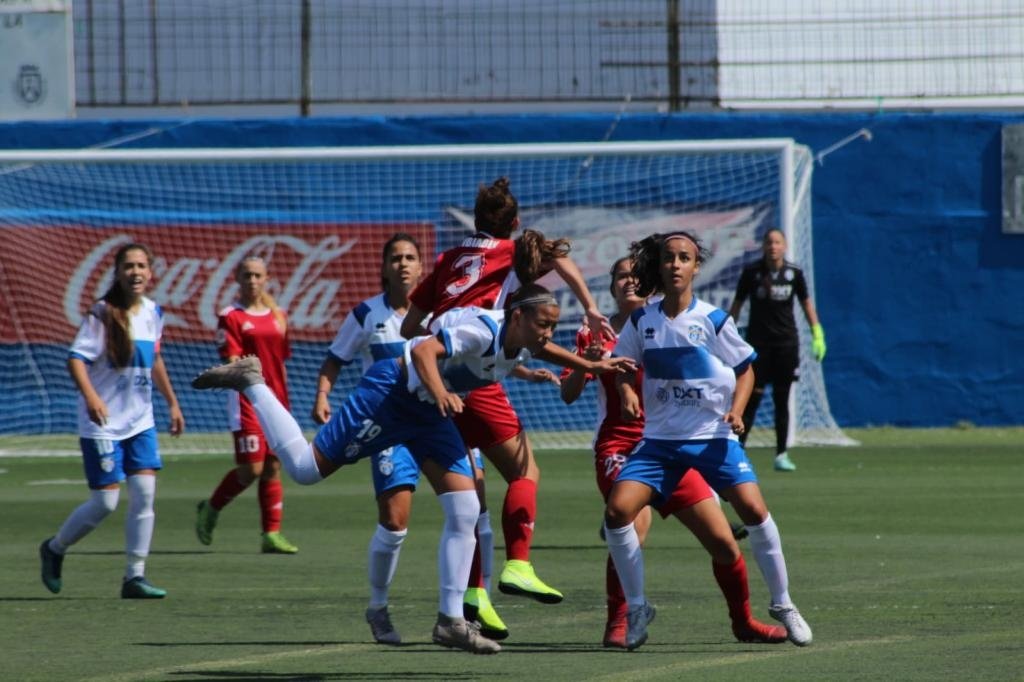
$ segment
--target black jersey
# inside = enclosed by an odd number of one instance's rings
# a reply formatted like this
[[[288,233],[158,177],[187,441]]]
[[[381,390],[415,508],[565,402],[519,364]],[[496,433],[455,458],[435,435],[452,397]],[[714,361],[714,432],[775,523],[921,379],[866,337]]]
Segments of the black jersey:
[[[809,297],[803,270],[786,261],[780,271],[772,272],[763,259],[744,267],[736,289],[736,302],[741,303],[749,297],[751,303],[747,335],[747,341],[756,348],[762,346],[785,346],[798,345],[799,341],[795,320],[793,301],[794,297],[802,303]]]

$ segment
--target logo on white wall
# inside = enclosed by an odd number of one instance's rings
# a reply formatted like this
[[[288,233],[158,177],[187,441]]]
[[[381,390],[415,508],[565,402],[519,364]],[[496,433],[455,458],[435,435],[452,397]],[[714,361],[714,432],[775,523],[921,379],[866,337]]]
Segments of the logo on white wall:
[[[41,103],[45,96],[45,82],[40,69],[37,65],[27,64],[20,67],[15,83],[15,93],[19,100],[25,104],[31,106]]]

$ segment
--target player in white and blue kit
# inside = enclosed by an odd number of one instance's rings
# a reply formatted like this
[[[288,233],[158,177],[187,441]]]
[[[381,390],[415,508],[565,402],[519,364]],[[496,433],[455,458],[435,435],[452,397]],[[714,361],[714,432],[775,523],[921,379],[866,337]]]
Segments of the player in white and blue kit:
[[[341,368],[359,360],[364,373],[378,360],[402,356],[405,340],[399,331],[409,306],[409,294],[418,282],[422,273],[422,262],[419,244],[410,234],[397,233],[386,242],[382,250],[381,277],[383,292],[362,302],[345,318],[329,348],[320,369],[312,417],[317,424],[326,424],[332,415],[329,397]],[[378,524],[369,544],[368,567],[370,598],[365,615],[376,643],[396,645],[402,642],[400,635],[392,623],[388,609],[389,588],[397,569],[401,547],[407,535],[413,495],[420,476],[419,466],[407,448],[400,444],[371,455],[371,470],[378,510]]]
[[[144,295],[152,277],[152,254],[140,244],[126,244],[115,255],[114,282],[101,299],[87,313],[69,351],[68,370],[80,393],[78,403],[78,428],[86,478],[91,491],[89,499],[70,514],[55,535],[40,545],[41,575],[44,585],[55,594],[62,589],[62,564],[65,553],[117,508],[121,482],[126,480],[130,498],[125,524],[127,566],[121,588],[121,598],[163,598],[167,592],[147,582],[144,571],[153,533],[156,472],[162,468],[152,407],[152,394],[154,385],[168,402],[171,435],[181,434],[185,423],[160,352],[163,321],[162,309]]]
[[[480,509],[465,446],[451,417],[463,410],[462,396],[473,389],[498,382],[532,357],[588,371],[610,371],[630,363],[621,359],[586,360],[549,342],[560,314],[555,296],[539,285],[527,285],[510,296],[503,312],[472,308],[452,309],[433,322],[435,334],[408,341],[400,358],[375,362],[312,442],[307,443],[298,424],[263,383],[257,359],[249,358],[208,370],[192,381],[195,388],[230,388],[243,392],[255,407],[263,429],[290,476],[300,484],[314,484],[343,466],[400,443],[407,447],[438,494],[445,516],[439,551],[440,605],[432,639],[443,646],[460,648],[479,653],[497,653],[501,646],[479,635],[463,618],[463,601],[474,545],[473,531]]]
[[[731,502],[749,532],[752,550],[772,596],[770,614],[785,625],[790,641],[801,646],[811,643],[811,631],[789,597],[787,572],[778,530],[762,497],[754,470],[737,437],[745,429],[741,417],[755,381],[751,365],[757,354],[740,336],[729,314],[695,298],[692,283],[708,253],[692,234],[655,234],[631,246],[638,296],[661,292],[665,298],[635,311],[621,332],[613,355],[634,360],[644,371],[642,404],[646,414],[643,436],[622,469],[609,495],[605,518],[607,542],[629,605],[626,642],[628,649],[639,647],[647,639],[647,624],[654,618],[654,608],[645,600],[643,558],[633,520],[644,506],[667,499],[689,468],[697,469],[710,486]],[[617,382],[625,418],[639,418],[642,413],[632,374],[626,372]]]

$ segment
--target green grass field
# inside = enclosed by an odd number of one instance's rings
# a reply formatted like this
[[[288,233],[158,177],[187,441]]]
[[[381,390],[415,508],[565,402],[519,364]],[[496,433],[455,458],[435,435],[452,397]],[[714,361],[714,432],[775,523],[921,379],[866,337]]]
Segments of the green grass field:
[[[418,498],[392,592],[392,615],[406,643],[394,649],[373,644],[364,621],[366,547],[376,521],[367,466],[349,467],[313,488],[286,483],[285,533],[302,551],[296,556],[260,555],[256,496],[250,490],[224,512],[211,548],[198,545],[193,529],[195,503],[209,493],[231,462],[228,454],[168,456],[158,484],[156,538],[146,574],[170,593],[162,602],[119,600],[125,496],[118,511],[66,556],[63,593],[51,596],[39,582],[37,547],[87,495],[77,457],[0,457],[0,489],[5,537],[0,573],[0,608],[3,637],[0,679],[7,680],[498,680],[672,680],[686,678],[733,680],[907,680],[1024,679],[1021,578],[1024,573],[1024,526],[1020,513],[1024,475],[1024,429],[906,430],[853,431],[863,447],[796,449],[796,474],[773,473],[768,450],[752,450],[766,497],[782,532],[793,596],[816,634],[812,647],[748,645],[735,642],[705,553],[677,522],[655,522],[646,554],[649,599],[660,608],[647,644],[634,653],[602,649],[605,549],[597,534],[602,511],[588,452],[539,452],[543,475],[533,559],[540,575],[567,595],[561,605],[547,606],[498,594],[494,600],[512,633],[499,656],[481,657],[442,649],[429,642],[437,605],[436,546],[440,525],[439,507],[425,488]],[[755,613],[766,619],[767,594],[745,542]],[[505,487],[492,479],[490,497],[496,511]],[[0,440],[0,452],[27,446]]]

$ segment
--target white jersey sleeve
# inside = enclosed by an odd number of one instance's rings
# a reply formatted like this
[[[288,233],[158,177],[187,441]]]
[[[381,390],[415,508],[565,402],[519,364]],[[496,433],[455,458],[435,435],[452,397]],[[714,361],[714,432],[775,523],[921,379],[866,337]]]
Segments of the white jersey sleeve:
[[[328,349],[328,354],[344,366],[351,363],[357,358],[361,358],[365,351],[369,334],[367,330],[361,325],[361,319],[358,313],[362,304],[354,309],[344,320]]]
[[[739,372],[756,358],[756,353],[751,345],[746,342],[741,336],[732,317],[727,317],[715,336],[709,340],[709,351],[716,356],[727,366]]]
[[[103,310],[103,304],[98,303],[93,306],[83,321],[69,350],[70,356],[80,359],[87,364],[91,364],[105,353],[105,341],[106,335],[102,320]]]

